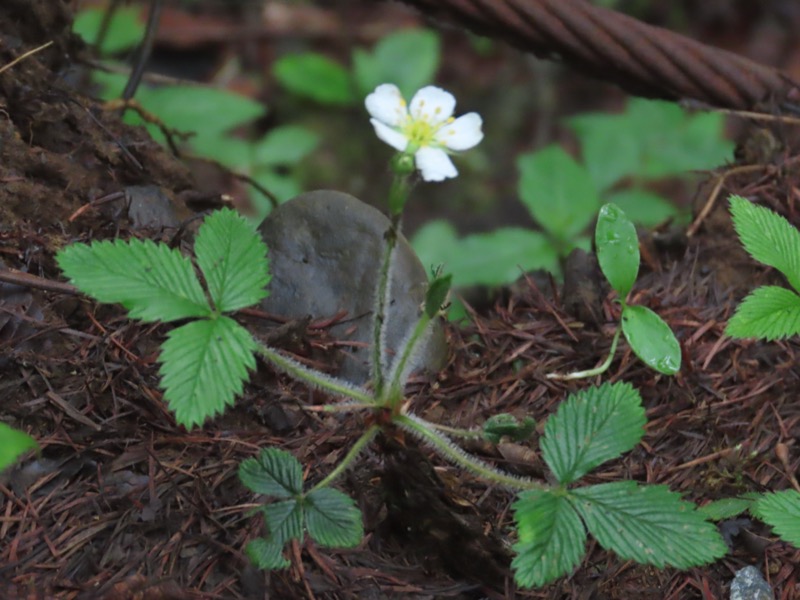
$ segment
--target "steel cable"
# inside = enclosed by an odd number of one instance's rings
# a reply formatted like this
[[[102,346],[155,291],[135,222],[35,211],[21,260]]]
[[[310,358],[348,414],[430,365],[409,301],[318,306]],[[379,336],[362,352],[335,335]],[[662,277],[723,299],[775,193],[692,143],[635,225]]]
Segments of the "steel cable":
[[[504,41],[543,58],[555,58],[593,77],[613,82],[635,95],[674,100],[694,100],[721,108],[750,109],[773,107],[786,101],[791,95],[800,96],[799,85],[779,70],[762,65],[733,53],[709,46],[676,33],[644,23],[626,15],[589,4],[583,0],[402,0],[429,16],[466,27],[476,33]]]

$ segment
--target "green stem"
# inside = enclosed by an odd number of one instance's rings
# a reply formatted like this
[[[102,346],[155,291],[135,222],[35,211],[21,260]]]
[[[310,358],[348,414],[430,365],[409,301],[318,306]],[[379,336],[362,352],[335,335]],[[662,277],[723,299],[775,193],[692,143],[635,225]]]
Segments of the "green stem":
[[[609,368],[614,357],[622,329],[621,324],[617,329],[613,338],[609,354],[602,364],[592,369],[570,373],[565,375],[554,373],[547,374],[547,379],[568,380],[572,380],[590,377],[602,374]]]
[[[309,368],[269,347],[259,344],[257,351],[269,361],[295,379],[336,395],[344,396],[363,404],[375,405],[375,399],[364,391],[345,382],[336,379],[316,370]]]
[[[432,319],[423,311],[411,335],[405,342],[400,355],[393,369],[388,395],[390,408],[396,408],[399,403],[402,399],[402,388],[404,383],[403,376],[404,372],[428,326]]]
[[[529,490],[533,489],[542,490],[548,487],[544,483],[528,478],[514,476],[498,470],[481,460],[469,454],[457,446],[449,439],[431,429],[431,424],[413,415],[406,414],[404,415],[396,415],[393,419],[394,423],[425,441],[440,455],[465,468],[485,479],[503,486],[518,490]]]
[[[386,309],[388,300],[387,293],[389,291],[392,260],[398,237],[403,207],[407,198],[410,186],[408,175],[396,174],[391,187],[389,200],[391,217],[390,222],[390,227],[385,236],[385,244],[382,263],[379,271],[375,313],[373,323],[373,358],[372,362],[373,374],[373,384],[377,398],[381,396],[384,388],[384,360],[382,342],[383,332],[387,319]]]
[[[343,474],[364,448],[376,435],[382,429],[377,425],[372,425],[367,430],[356,442],[351,448],[339,464],[322,480],[306,493],[306,495],[312,492],[330,485],[336,478]]]

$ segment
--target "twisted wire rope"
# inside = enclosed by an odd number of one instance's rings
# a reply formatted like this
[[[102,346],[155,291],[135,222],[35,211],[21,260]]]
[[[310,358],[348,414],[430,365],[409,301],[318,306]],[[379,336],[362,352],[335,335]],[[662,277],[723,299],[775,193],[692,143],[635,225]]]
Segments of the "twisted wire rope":
[[[771,107],[800,97],[800,88],[786,74],[733,53],[710,46],[676,33],[644,23],[624,14],[590,4],[583,0],[401,0],[433,18],[466,27],[476,33],[504,41],[543,58],[556,58],[588,75],[613,82],[632,94],[670,100],[693,100],[721,108],[748,110]]]

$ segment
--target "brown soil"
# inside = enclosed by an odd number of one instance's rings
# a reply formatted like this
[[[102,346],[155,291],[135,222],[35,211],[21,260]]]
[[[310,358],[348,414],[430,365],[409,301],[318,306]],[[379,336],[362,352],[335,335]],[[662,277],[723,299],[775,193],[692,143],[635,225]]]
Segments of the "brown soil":
[[[192,213],[179,199],[199,192],[188,169],[139,130],[123,125],[118,116],[64,84],[65,71],[82,47],[68,32],[70,16],[64,4],[47,0],[6,0],[0,10],[0,67],[51,39],[53,45],[0,72],[0,255],[4,265],[39,277],[33,289],[0,283],[0,420],[33,433],[43,450],[0,478],[0,598],[571,598],[724,598],[733,572],[748,563],[764,568],[780,599],[799,598],[800,552],[776,539],[760,523],[744,523],[732,540],[732,552],[714,565],[685,572],[658,570],[621,561],[592,542],[579,570],[545,589],[518,591],[508,573],[511,495],[456,471],[400,436],[380,440],[342,483],[363,509],[368,536],[358,550],[326,551],[309,543],[291,548],[293,568],[269,575],[252,569],[242,551],[247,540],[260,533],[260,520],[251,516],[256,500],[235,477],[238,463],[268,444],[288,449],[314,474],[327,472],[359,432],[359,423],[301,409],[326,400],[262,366],[244,395],[226,415],[192,432],[177,426],[160,399],[155,358],[166,328],[131,323],[117,307],[98,306],[46,284],[62,281],[53,254],[67,242],[133,235],[120,192],[141,184],[160,188],[183,219]],[[587,478],[593,483],[626,479],[665,484],[699,502],[747,491],[786,489],[800,466],[796,442],[800,429],[798,343],[737,342],[723,336],[724,325],[744,291],[771,277],[739,251],[721,200],[690,241],[657,233],[645,238],[645,274],[634,300],[659,311],[682,341],[685,365],[676,378],[657,376],[622,347],[606,380],[631,382],[643,395],[649,420],[644,444]],[[433,381],[415,380],[408,393],[417,412],[453,426],[472,427],[499,411],[533,415],[541,423],[578,384],[557,383],[544,375],[595,366],[608,351],[611,325],[585,326],[563,308],[576,301],[524,280],[466,328],[449,330],[452,349],[448,365]],[[728,178],[722,191],[758,195],[797,224],[796,189],[797,156],[789,144],[772,162]],[[543,476],[541,461],[533,445],[476,446],[470,449],[512,471]],[[313,324],[283,339],[283,348],[325,365],[335,348],[324,328]],[[181,243],[183,228],[134,234]],[[606,297],[590,310],[612,324],[613,303]],[[715,179],[697,195],[703,205]],[[789,452],[785,463],[775,452],[783,444]]]

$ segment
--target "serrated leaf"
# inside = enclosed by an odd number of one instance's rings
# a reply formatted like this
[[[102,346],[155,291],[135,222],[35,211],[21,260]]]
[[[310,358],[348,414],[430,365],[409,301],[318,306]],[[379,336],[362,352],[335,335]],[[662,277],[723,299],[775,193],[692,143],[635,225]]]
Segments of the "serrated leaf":
[[[737,338],[756,338],[770,341],[800,334],[800,296],[788,289],[775,286],[763,286],[756,289],[743,300],[728,323],[725,331],[726,335]]]
[[[272,539],[256,538],[247,543],[246,549],[246,553],[250,559],[259,569],[268,570],[274,570],[286,568],[290,566],[290,562],[282,555],[283,547],[283,543]]]
[[[303,536],[303,507],[296,499],[282,501],[271,503],[261,507],[262,514],[264,515],[266,525],[270,535],[269,539],[278,542],[282,544],[293,539],[298,540],[302,540]]]
[[[578,514],[567,499],[549,490],[535,490],[522,493],[513,505],[514,515],[520,539],[514,546],[517,555],[513,560],[512,565],[517,583],[524,587],[541,586],[571,572],[579,563],[585,552],[586,532]]]
[[[357,546],[363,538],[363,523],[361,513],[352,499],[340,491],[330,488],[323,488],[312,491],[307,495],[305,503],[306,525],[309,534],[320,546],[345,548]]]
[[[589,531],[603,547],[614,552],[623,558],[662,568],[667,565],[683,569],[708,563],[722,556],[727,552],[727,548],[716,527],[704,519],[691,503],[682,500],[678,494],[661,485],[650,485],[640,486],[630,480],[574,489],[569,492],[575,509],[580,513]]]
[[[226,208],[215,212],[206,218],[199,230],[194,248],[198,263],[205,277],[211,297],[218,311],[227,312],[254,305],[267,295],[265,288],[270,279],[267,255],[267,248],[260,235],[242,216],[230,209]]]
[[[599,212],[595,235],[598,261],[606,278],[623,301],[632,288],[638,274],[640,259],[639,242],[635,227],[620,208],[610,203],[604,205]]]
[[[162,385],[165,390],[164,397],[179,423],[188,428],[200,424],[233,403],[235,396],[241,393],[249,370],[255,369],[255,356],[256,344],[249,332],[229,317],[223,316],[215,319],[194,321],[171,331],[162,346],[160,375]]]
[[[574,482],[595,467],[632,449],[643,437],[646,420],[639,393],[628,383],[605,383],[601,386],[585,389],[571,395],[546,422],[544,435],[540,443],[543,458],[560,483],[564,485]]]
[[[344,67],[323,55],[311,52],[286,55],[273,63],[273,75],[284,87],[295,94],[309,98],[321,103],[336,105],[346,105],[351,103],[355,100],[350,75]]]
[[[14,463],[26,451],[38,448],[36,441],[24,432],[15,429],[0,421],[0,471],[2,471]]]
[[[502,436],[509,436],[513,441],[518,442],[528,439],[536,428],[536,421],[530,417],[526,417],[521,421],[517,419],[514,415],[507,413],[499,413],[488,418],[483,425],[483,437],[492,443],[496,444],[500,443]]]
[[[785,490],[778,492],[768,493],[754,502],[752,510],[753,514],[772,527],[782,540],[786,541],[800,549],[800,494],[795,490]]]
[[[253,162],[256,168],[269,166],[292,165],[300,161],[313,151],[319,143],[320,139],[319,135],[305,127],[294,125],[285,125],[271,130],[256,144],[254,149],[255,157]]]
[[[724,122],[721,115],[711,113],[703,114],[687,114],[676,104],[635,98],[628,101],[625,112],[618,114],[584,114],[566,121],[576,132],[581,142],[582,152],[586,165],[599,189],[605,190],[626,176],[651,179],[680,174],[693,170],[716,167],[732,157],[732,144],[724,138]]]
[[[127,242],[119,240],[95,242],[90,245],[73,244],[60,251],[56,257],[59,266],[72,283],[85,293],[102,302],[122,304],[130,313],[130,317],[150,322],[157,321],[165,322],[191,317],[203,317],[212,313],[195,273],[190,260],[163,244],[156,244],[149,240],[133,239]]]
[[[569,241],[584,230],[596,214],[600,204],[598,191],[588,172],[559,146],[553,145],[534,153],[521,155],[517,158],[517,165],[520,172],[518,191],[520,197],[536,221],[540,224],[552,235],[563,242]]]
[[[633,352],[648,366],[661,373],[672,376],[680,370],[682,358],[680,344],[668,324],[661,319],[658,315],[647,307],[636,305],[628,305],[623,308],[622,315],[622,326],[623,332]]]
[[[732,195],[729,200],[734,227],[747,252],[755,259],[782,272],[796,291],[800,292],[800,232],[783,217],[765,207],[756,205],[740,196]]]
[[[358,49],[353,54],[353,73],[359,89],[364,94],[371,92],[380,84],[391,82],[398,86],[405,98],[409,100],[416,91],[433,80],[440,61],[440,44],[439,37],[434,31],[419,29],[404,29],[388,35],[380,40],[371,53]]]
[[[262,449],[257,458],[248,458],[240,464],[238,474],[241,481],[247,488],[256,493],[278,498],[292,498],[298,496],[302,493],[303,480],[302,467],[295,457],[287,451],[275,448]]]
[[[705,518],[714,521],[720,521],[732,518],[737,516],[748,510],[753,501],[745,498],[724,498],[722,499],[710,502],[702,506],[697,509]]]

